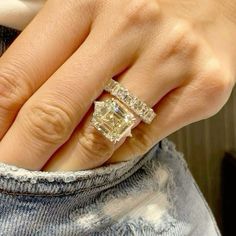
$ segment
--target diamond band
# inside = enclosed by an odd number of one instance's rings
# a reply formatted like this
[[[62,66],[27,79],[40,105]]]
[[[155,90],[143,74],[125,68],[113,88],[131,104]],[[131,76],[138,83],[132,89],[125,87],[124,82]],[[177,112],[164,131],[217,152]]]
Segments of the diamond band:
[[[132,94],[124,87],[116,81],[112,79],[110,79],[106,85],[104,89],[106,91],[110,93],[121,101],[126,105],[142,119],[145,123],[150,124],[156,115],[152,108],[151,108],[145,103],[139,99],[139,98]]]
[[[95,101],[95,108],[91,122],[94,127],[100,132],[108,139],[112,142],[118,142],[122,137],[131,136],[131,129],[136,120],[133,114],[122,104],[117,100],[113,98],[102,101]]]

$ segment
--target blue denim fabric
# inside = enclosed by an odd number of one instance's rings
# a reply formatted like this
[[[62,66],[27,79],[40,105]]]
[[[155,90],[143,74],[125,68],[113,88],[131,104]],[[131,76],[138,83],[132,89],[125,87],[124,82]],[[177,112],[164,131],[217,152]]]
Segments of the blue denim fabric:
[[[117,236],[138,235],[150,236],[154,235],[171,236],[215,236],[220,234],[215,221],[208,206],[188,169],[182,154],[176,151],[173,143],[165,139],[153,147],[148,153],[133,160],[85,171],[71,172],[49,172],[31,171],[0,163],[0,236],[63,236],[82,235],[101,236],[106,235]],[[0,27],[0,50],[5,48],[14,35],[14,31]],[[6,44],[2,45],[5,39]]]
[[[153,147],[148,153],[133,160],[98,168],[93,170],[73,172],[51,172],[30,171],[4,164],[0,164],[0,235],[9,236],[24,236],[41,235],[45,236],[96,235],[115,235],[119,236],[126,235],[150,235],[182,236],[186,235],[199,236],[213,236],[220,235],[215,221],[210,210],[189,171],[181,153],[176,152],[173,143],[165,139]]]

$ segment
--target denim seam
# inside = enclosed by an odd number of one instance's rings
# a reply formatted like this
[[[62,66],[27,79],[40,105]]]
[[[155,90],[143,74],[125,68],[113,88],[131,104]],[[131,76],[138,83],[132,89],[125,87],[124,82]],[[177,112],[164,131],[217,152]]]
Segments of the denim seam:
[[[79,180],[88,180],[92,177],[98,177],[102,176],[103,177],[109,176],[113,173],[114,169],[116,173],[120,171],[125,167],[127,168],[131,168],[139,163],[143,159],[153,150],[159,147],[157,142],[153,147],[148,150],[145,154],[137,156],[137,157],[131,160],[125,161],[119,163],[111,164],[107,166],[103,166],[90,170],[74,171],[63,171],[51,172],[35,171],[29,170],[4,163],[0,163],[0,176],[7,179],[12,178],[19,182],[32,183],[32,181],[42,181],[50,183],[54,182],[63,183],[76,182]],[[16,172],[20,172],[24,172],[24,176],[17,176]]]
[[[114,180],[112,180],[103,184],[104,185],[91,186],[87,188],[80,188],[79,190],[72,192],[51,193],[42,193],[20,192],[15,192],[7,191],[3,189],[0,189],[0,192],[4,194],[20,196],[19,195],[35,196],[39,196],[44,197],[42,196],[48,197],[53,196],[51,197],[62,196],[67,196],[74,195],[80,193],[84,194],[83,193],[89,190],[91,192],[89,193],[95,192],[99,190],[103,190],[105,188],[103,187],[109,188],[119,183],[130,176],[131,175],[140,168],[150,159],[151,155],[147,155],[146,158],[142,158],[132,167],[125,172],[124,173],[123,175]],[[158,152],[158,148],[155,152],[155,153]],[[11,178],[5,178],[8,180]],[[128,173],[128,177],[127,175]]]

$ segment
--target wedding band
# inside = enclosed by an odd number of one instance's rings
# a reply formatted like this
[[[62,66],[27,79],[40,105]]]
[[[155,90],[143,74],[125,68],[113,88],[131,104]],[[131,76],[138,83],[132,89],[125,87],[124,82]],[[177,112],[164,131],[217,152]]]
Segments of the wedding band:
[[[155,118],[156,114],[153,109],[149,107],[146,103],[142,101],[137,97],[131,93],[124,87],[119,83],[116,81],[112,79],[110,79],[106,85],[104,89],[106,91],[117,98],[126,105],[137,115],[142,119],[142,121],[148,124],[150,124],[154,118]]]
[[[92,119],[91,121],[92,125],[108,139],[112,142],[116,143],[117,142],[122,138],[128,136],[132,136],[131,133],[131,129],[134,124],[136,119],[133,113],[132,113],[118,100],[114,98],[113,98],[102,101],[95,101],[95,106]]]

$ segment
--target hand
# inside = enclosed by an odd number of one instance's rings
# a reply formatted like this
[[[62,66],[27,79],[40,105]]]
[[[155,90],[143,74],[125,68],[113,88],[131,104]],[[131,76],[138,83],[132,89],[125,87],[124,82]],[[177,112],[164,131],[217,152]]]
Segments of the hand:
[[[114,162],[131,159],[146,152],[157,142],[171,133],[190,123],[213,116],[225,104],[235,83],[235,71],[233,63],[235,58],[234,37],[236,33],[234,24],[222,14],[217,14],[224,9],[213,1],[189,1],[125,0],[121,1],[111,0],[96,1],[96,0],[67,1],[49,0],[40,12],[0,59],[0,127],[1,125],[0,161],[33,170],[77,170],[98,167],[107,161]],[[102,93],[106,82],[113,77],[156,111],[157,116],[150,126],[139,122],[132,131],[133,137],[122,140],[114,146],[89,124],[93,110],[92,102],[98,98],[102,100],[110,95]]]

